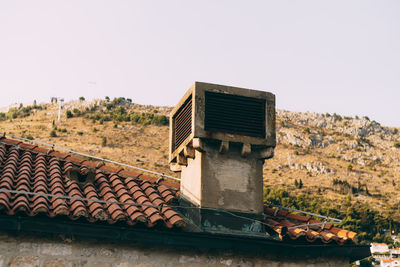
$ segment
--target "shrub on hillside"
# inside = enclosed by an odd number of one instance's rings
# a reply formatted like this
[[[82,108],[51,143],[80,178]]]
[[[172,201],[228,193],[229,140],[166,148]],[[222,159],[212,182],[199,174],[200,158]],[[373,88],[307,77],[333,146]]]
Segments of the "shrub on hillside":
[[[342,119],[342,116],[339,115],[335,113],[334,112],[333,116],[335,120],[342,121],[343,117]]]
[[[107,145],[107,138],[103,136],[102,139],[102,145],[103,147]]]
[[[80,116],[81,114],[80,110],[76,108],[75,109],[74,107],[73,112],[76,116]]]
[[[155,115],[152,120],[151,123],[151,124],[160,125],[168,125],[169,123],[169,121],[167,117],[163,115]]]
[[[24,118],[30,116],[32,113],[33,112],[37,110],[41,110],[46,108],[40,105],[35,105],[24,107],[22,107],[22,105],[18,108],[11,108],[6,112],[1,112],[0,115],[0,121],[3,121],[9,119]]]
[[[7,119],[6,113],[2,112],[0,112],[0,121],[3,121]]]
[[[353,169],[353,168],[352,164],[348,164],[347,167],[347,168],[348,171],[352,171]]]
[[[301,189],[303,188],[303,183],[301,179],[299,179],[299,182],[296,178],[294,183],[296,188]]]
[[[73,116],[72,112],[69,110],[67,110],[66,113],[66,117],[68,118],[72,118]]]
[[[54,128],[50,133],[50,137],[57,137],[56,131]]]
[[[66,114],[67,118],[83,116],[86,119],[90,119],[94,124],[97,120],[101,125],[106,121],[112,121],[116,124],[118,122],[130,122],[137,123],[145,125],[168,125],[170,120],[166,116],[157,114],[158,112],[155,108],[152,113],[140,113],[129,111],[128,107],[132,102],[131,98],[126,99],[123,97],[119,97],[115,98],[110,102],[108,97],[108,102],[103,102],[102,105],[106,110],[101,110],[100,106],[94,105],[82,111],[76,108],[71,111],[67,109]]]

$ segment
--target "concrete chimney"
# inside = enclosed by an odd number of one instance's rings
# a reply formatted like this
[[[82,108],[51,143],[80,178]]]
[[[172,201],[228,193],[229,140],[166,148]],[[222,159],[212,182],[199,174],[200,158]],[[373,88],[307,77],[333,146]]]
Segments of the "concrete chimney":
[[[273,157],[274,148],[276,144],[275,131],[275,96],[271,93],[267,92],[234,87],[199,82],[195,82],[172,111],[170,117],[170,166],[173,171],[181,172],[181,186],[180,190],[182,198],[194,206],[250,214],[263,214],[263,166],[264,160]]]

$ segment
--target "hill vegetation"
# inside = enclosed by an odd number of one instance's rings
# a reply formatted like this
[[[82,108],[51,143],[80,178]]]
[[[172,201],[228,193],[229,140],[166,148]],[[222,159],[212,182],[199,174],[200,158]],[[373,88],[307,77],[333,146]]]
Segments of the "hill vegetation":
[[[341,227],[358,232],[361,243],[372,241],[391,241],[383,234],[392,231],[397,234],[400,230],[400,135],[397,128],[385,127],[367,117],[350,117],[334,114],[300,113],[277,110],[277,145],[274,158],[265,162],[264,169],[265,202],[285,206],[343,219]],[[136,104],[129,98],[120,98],[86,101],[82,96],[79,100],[65,103],[62,112],[61,123],[57,123],[58,103],[51,103],[15,108],[0,114],[0,131],[53,144],[77,151],[173,175],[168,166],[168,115],[172,108]]]

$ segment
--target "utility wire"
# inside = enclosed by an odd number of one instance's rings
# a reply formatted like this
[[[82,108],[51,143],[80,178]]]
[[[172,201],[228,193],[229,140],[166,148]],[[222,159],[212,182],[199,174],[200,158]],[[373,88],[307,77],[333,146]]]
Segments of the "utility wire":
[[[174,208],[195,209],[211,210],[214,211],[226,213],[232,216],[260,223],[269,226],[264,222],[238,215],[228,211],[220,209],[209,208],[199,207],[195,207],[175,205],[167,205],[169,204],[161,205],[141,204],[129,202],[110,201],[91,199],[88,198],[74,197],[62,195],[51,194],[43,193],[33,192],[18,190],[0,189],[0,192],[12,193],[16,194],[35,195],[46,197],[51,197],[72,200],[78,200],[97,203],[106,204],[115,204],[124,206],[125,205],[140,207],[150,207],[158,209],[162,209],[164,207]]]
[[[50,194],[24,191],[16,190],[0,189],[0,192],[5,192],[17,194],[34,195],[72,200],[78,200],[97,203],[106,204],[128,205],[132,206],[143,207],[151,207],[159,209],[163,207],[177,208],[192,209],[196,209],[209,210],[228,214],[235,217],[255,222],[271,227],[271,226],[261,221],[238,215],[229,211],[221,209],[198,207],[178,206],[164,205],[160,206],[147,204],[129,203],[124,203],[116,201],[97,200],[93,199],[84,198]],[[122,163],[106,159],[89,155],[60,147],[42,142],[12,135],[4,132],[0,132],[4,136],[2,137],[8,136],[12,138],[24,141],[42,145],[61,150],[65,151],[72,154],[76,154],[82,156],[95,159],[101,161],[110,163],[134,169],[168,178],[180,181],[180,179],[172,176],[138,167]],[[319,223],[298,225],[299,226],[288,227],[288,229],[292,229],[319,225],[334,224],[338,224],[342,222],[341,220],[321,215],[293,209],[271,204],[271,206],[274,206],[280,209],[302,213],[317,217],[323,218],[326,220],[331,220],[334,222],[327,222],[327,221]]]
[[[28,142],[39,144],[45,146],[51,147],[53,150],[54,148],[65,151],[72,154],[76,154],[82,156],[95,159],[104,162],[106,162],[126,167],[138,170],[156,175],[161,175],[159,176],[164,177],[179,181],[180,181],[180,179],[172,176],[161,173],[138,167],[106,159],[89,155],[60,147],[42,142],[25,138],[20,137],[5,133],[6,132],[0,132],[0,134],[4,136],[8,136],[12,138]]]
[[[243,216],[238,215],[229,211],[221,209],[201,207],[195,207],[175,205],[161,205],[141,204],[129,202],[125,203],[117,201],[111,201],[91,199],[88,198],[74,197],[69,196],[52,194],[33,192],[18,190],[0,189],[0,192],[10,193],[17,194],[22,194],[34,196],[35,195],[46,197],[51,197],[63,199],[74,200],[78,200],[96,203],[105,204],[115,204],[123,206],[126,205],[130,206],[143,207],[150,207],[158,209],[162,209],[164,207],[175,208],[192,209],[196,209],[214,211],[231,215],[231,216],[261,224],[270,227],[272,226],[262,221],[261,221]],[[322,225],[331,224],[336,224],[339,222],[320,222],[322,223],[307,224],[290,227],[287,228],[290,229],[305,227]]]
[[[278,205],[273,204],[269,204],[270,206],[277,207],[279,209],[295,212],[297,212],[308,215],[325,219],[325,220],[329,220],[333,221],[338,224],[339,224],[343,221],[342,220],[326,216],[309,212],[299,210],[285,207]]]

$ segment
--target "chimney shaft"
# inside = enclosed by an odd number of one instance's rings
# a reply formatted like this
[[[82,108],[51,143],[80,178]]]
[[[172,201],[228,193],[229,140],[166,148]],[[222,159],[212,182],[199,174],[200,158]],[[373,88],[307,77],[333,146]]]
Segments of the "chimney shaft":
[[[263,182],[262,171],[264,160],[272,157],[275,144],[275,97],[272,93],[226,86],[196,82],[188,91],[171,113],[170,120],[170,161],[171,169],[181,173],[181,195],[192,204],[201,207],[222,209],[237,212],[259,214],[263,213]]]

